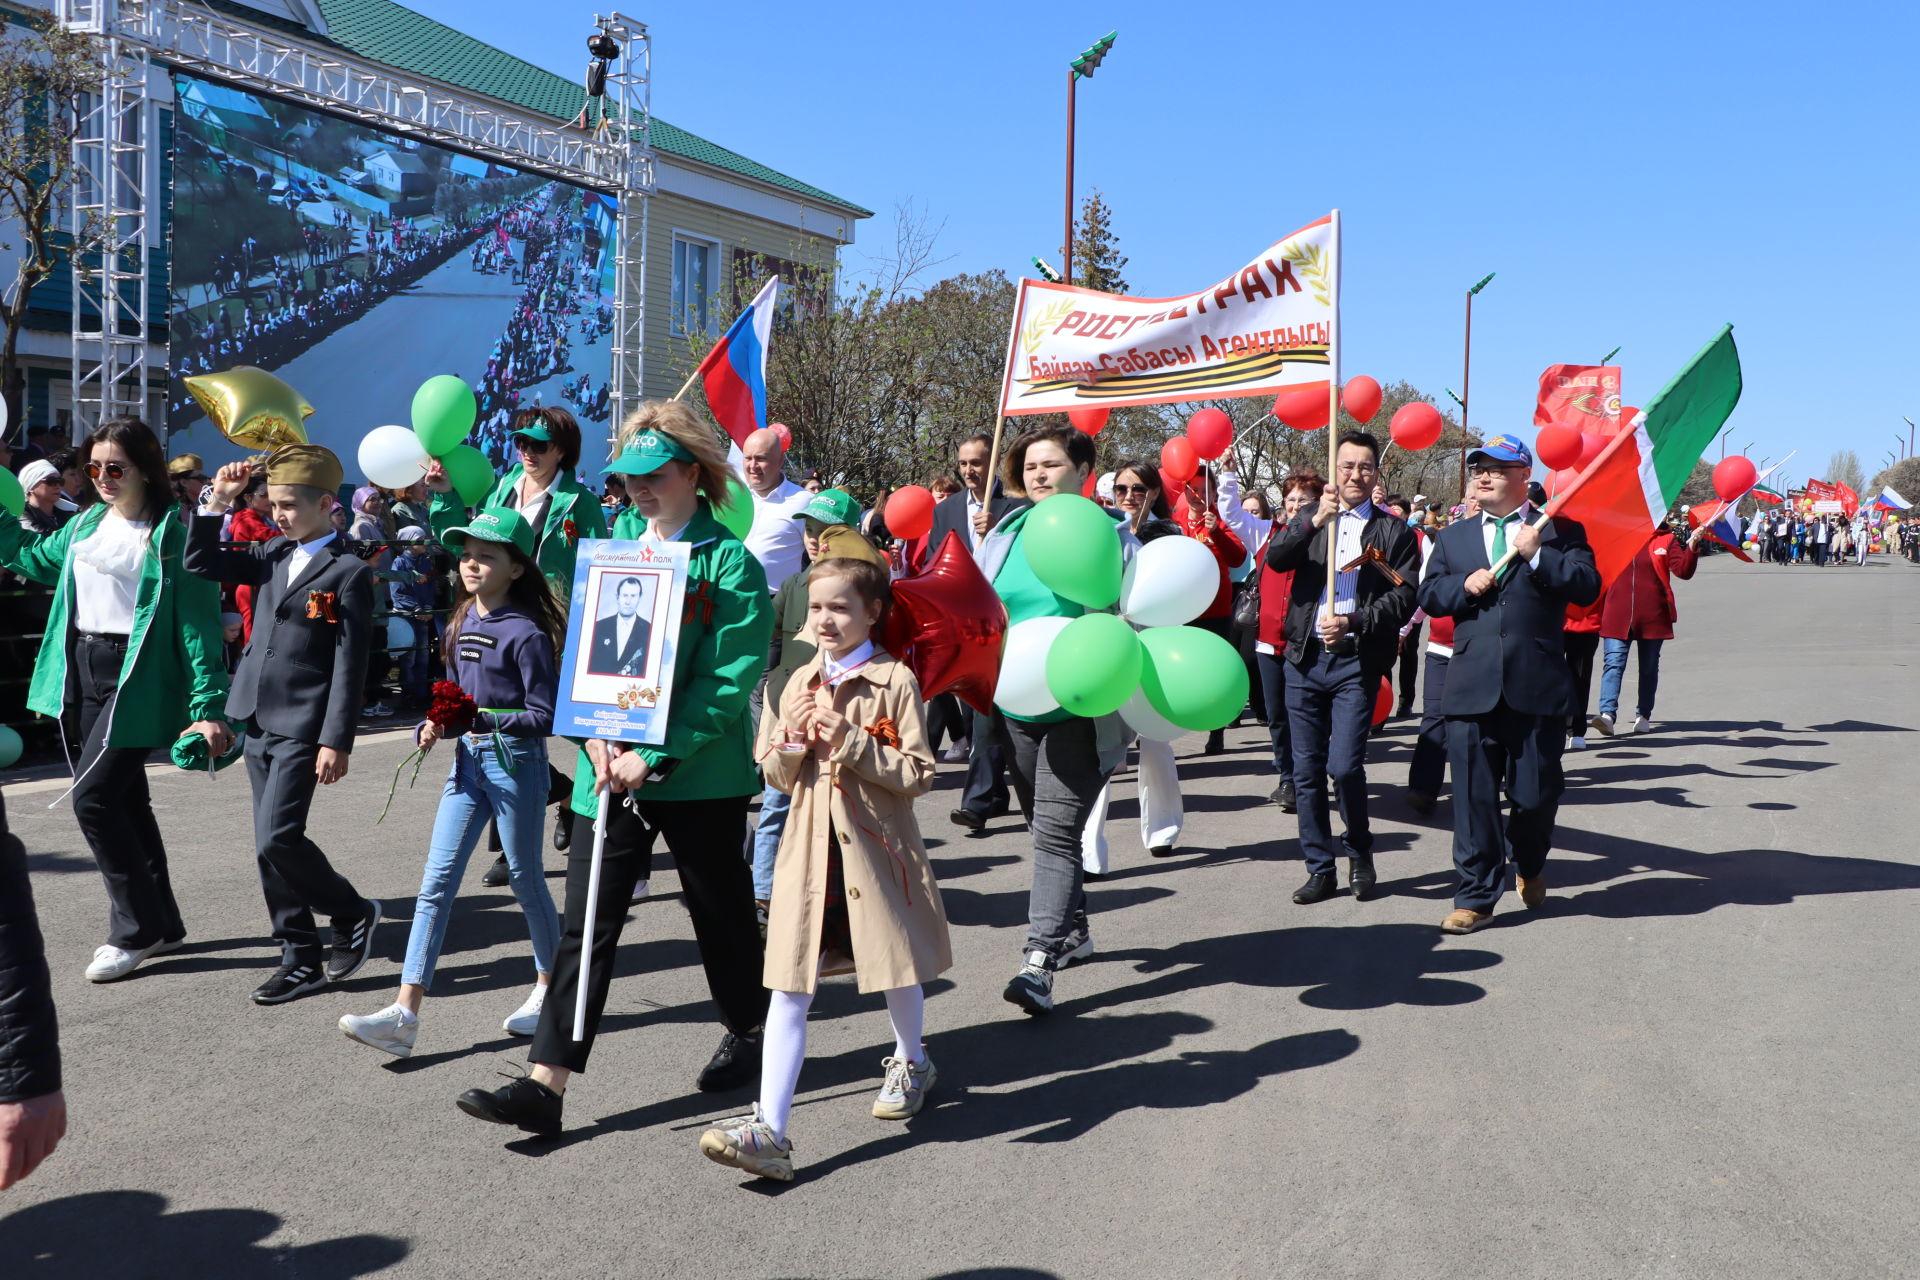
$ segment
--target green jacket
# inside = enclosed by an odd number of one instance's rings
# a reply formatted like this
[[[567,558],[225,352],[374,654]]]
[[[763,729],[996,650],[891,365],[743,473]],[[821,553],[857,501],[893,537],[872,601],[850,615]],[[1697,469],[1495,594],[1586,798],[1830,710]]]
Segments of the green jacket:
[[[571,598],[578,542],[584,539],[603,539],[608,536],[604,509],[598,499],[571,475],[564,475],[555,487],[541,528],[536,531],[535,559],[558,599],[564,603]],[[455,493],[431,492],[429,508],[430,531],[436,540],[466,521],[469,511]],[[514,492],[525,470],[518,463],[503,476],[476,509],[511,506]],[[569,520],[575,526],[570,536],[565,528]]]
[[[755,795],[764,789],[753,759],[748,700],[766,665],[773,629],[773,611],[762,566],[733,533],[722,527],[704,500],[677,540],[692,543],[687,596],[679,632],[666,738],[662,745],[635,748],[653,769],[674,761],[666,779],[645,784],[641,794],[645,799],[665,801],[700,800]],[[582,751],[576,775],[572,806],[576,812],[592,818],[596,812],[592,767]],[[617,516],[610,536],[616,540],[639,539],[647,524],[632,508]]]
[[[170,506],[159,520],[137,591],[135,617],[107,737],[109,747],[168,747],[193,722],[223,715],[228,683],[224,660],[218,584],[188,574],[181,563],[186,533],[176,506]],[[69,560],[70,546],[89,537],[109,509],[98,503],[50,535],[26,532],[15,519],[0,519],[0,563],[22,576],[56,588],[27,698],[30,710],[58,719],[65,707],[69,682],[69,653],[72,646],[71,605],[73,575]]]

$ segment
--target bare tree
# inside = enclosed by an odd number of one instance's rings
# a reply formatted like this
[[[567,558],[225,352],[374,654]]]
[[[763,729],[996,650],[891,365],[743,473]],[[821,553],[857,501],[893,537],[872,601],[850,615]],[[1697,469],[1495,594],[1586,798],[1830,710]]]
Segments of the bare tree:
[[[0,385],[12,410],[11,420],[20,423],[17,350],[35,288],[67,266],[70,254],[96,252],[106,227],[95,216],[80,228],[78,245],[72,232],[57,225],[65,200],[81,174],[74,161],[72,144],[82,129],[88,98],[99,93],[105,76],[96,38],[61,28],[48,13],[17,15],[0,44],[0,217],[11,223],[10,235],[0,249],[17,255],[14,277],[0,296],[0,324],[4,324],[4,338],[0,340]]]
[[[1825,478],[1831,483],[1845,486],[1859,494],[1866,482],[1864,468],[1856,452],[1847,448],[1832,453],[1827,465]]]

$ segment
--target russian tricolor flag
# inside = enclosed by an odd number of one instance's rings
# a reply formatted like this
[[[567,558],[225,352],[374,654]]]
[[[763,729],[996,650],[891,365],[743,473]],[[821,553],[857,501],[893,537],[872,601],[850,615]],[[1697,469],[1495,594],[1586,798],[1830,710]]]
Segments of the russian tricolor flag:
[[[770,279],[702,361],[698,369],[710,409],[717,422],[737,446],[743,446],[749,433],[767,426],[766,362],[780,280],[777,276]]]

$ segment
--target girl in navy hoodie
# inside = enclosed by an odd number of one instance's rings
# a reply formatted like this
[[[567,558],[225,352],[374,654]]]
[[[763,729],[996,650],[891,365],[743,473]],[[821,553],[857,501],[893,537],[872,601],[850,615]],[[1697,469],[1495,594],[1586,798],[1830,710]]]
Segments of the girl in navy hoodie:
[[[545,883],[540,854],[548,781],[546,740],[551,730],[558,681],[555,653],[566,620],[533,556],[533,530],[512,508],[492,508],[442,535],[443,544],[459,558],[460,597],[448,618],[444,651],[453,680],[474,704],[473,722],[466,731],[451,734],[432,718],[418,725],[415,739],[424,751],[443,736],[452,736],[455,755],[441,799],[396,1001],[373,1015],[341,1017],[339,1027],[350,1038],[399,1057],[410,1056],[418,1033],[419,1013],[444,942],[452,899],[475,844],[489,819],[497,820],[514,892],[527,918],[535,956],[536,984],[526,1002],[502,1024],[510,1034],[531,1035],[537,1026],[560,934],[557,912]]]

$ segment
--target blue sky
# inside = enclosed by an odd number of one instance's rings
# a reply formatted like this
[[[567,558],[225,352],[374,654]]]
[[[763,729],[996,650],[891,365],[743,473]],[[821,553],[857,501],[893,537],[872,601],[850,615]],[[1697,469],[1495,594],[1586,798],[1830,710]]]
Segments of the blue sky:
[[[1344,215],[1344,371],[1459,390],[1464,288],[1494,270],[1474,309],[1473,425],[1528,432],[1538,374],[1547,363],[1593,361],[1620,344],[1627,402],[1641,405],[1724,321],[1734,323],[1747,380],[1728,445],[1820,471],[1835,448],[1855,448],[1871,477],[1920,405],[1912,378],[1920,271],[1915,80],[1909,64],[1920,24],[1908,7],[1885,4],[1346,4],[1319,10],[1266,3],[1144,4],[795,5],[741,2],[638,12],[655,38],[654,110],[663,118],[875,211],[847,261],[890,246],[893,207],[910,202],[942,223],[943,271],[1023,270],[1031,255],[1059,257],[1066,62],[1110,28],[1120,35],[1105,65],[1079,91],[1078,186],[1107,193],[1134,293],[1164,295],[1196,289],[1335,205]],[[530,26],[527,5],[496,0],[416,0],[412,7],[570,77],[582,71],[593,7],[549,2]]]

